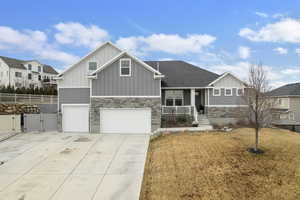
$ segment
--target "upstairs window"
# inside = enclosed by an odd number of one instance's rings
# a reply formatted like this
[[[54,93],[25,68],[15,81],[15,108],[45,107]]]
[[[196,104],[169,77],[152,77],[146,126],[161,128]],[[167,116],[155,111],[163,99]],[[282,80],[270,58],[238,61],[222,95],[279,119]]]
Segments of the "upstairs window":
[[[131,76],[131,59],[125,58],[124,59],[120,59],[120,76]]]
[[[30,64],[28,64],[28,70],[32,71],[30,70],[32,70],[32,65]]]
[[[41,66],[38,66],[38,72],[41,72]]]
[[[97,68],[97,62],[89,62],[89,71],[95,71]]]
[[[41,81],[41,75],[38,75],[38,80]]]
[[[22,73],[20,72],[15,72],[15,77],[22,77]]]
[[[31,80],[32,78],[32,74],[29,73],[28,75],[28,79]]]

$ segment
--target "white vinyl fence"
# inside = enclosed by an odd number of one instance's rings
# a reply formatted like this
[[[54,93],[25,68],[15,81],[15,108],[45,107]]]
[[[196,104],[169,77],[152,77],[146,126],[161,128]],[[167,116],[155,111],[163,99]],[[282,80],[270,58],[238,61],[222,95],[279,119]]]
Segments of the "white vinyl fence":
[[[3,103],[13,103],[32,104],[57,104],[57,96],[51,95],[40,95],[22,94],[18,94],[4,93],[0,93],[0,102]]]
[[[20,132],[21,130],[21,116],[19,115],[0,115],[0,132]]]

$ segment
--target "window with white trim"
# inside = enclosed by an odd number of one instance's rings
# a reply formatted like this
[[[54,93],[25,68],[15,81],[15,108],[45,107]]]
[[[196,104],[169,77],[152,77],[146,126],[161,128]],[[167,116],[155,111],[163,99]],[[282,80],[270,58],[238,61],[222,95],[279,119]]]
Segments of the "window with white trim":
[[[166,90],[165,93],[165,105],[168,106],[182,106],[184,105],[183,90]]]
[[[28,70],[32,71],[30,70],[32,70],[32,65],[30,64],[28,64]]]
[[[213,91],[213,96],[220,96],[221,95],[221,91],[220,88],[216,89],[218,88],[214,88]]]
[[[89,71],[95,71],[97,68],[97,62],[90,62],[88,63],[89,67],[88,65],[89,68]]]
[[[240,88],[237,88],[236,93],[237,96],[242,96],[244,93],[244,89]]]
[[[131,76],[131,59],[129,58],[122,58],[124,59],[120,59],[120,76]]]
[[[22,73],[20,72],[15,72],[15,77],[22,77]]]
[[[225,96],[232,96],[232,88],[225,88]]]

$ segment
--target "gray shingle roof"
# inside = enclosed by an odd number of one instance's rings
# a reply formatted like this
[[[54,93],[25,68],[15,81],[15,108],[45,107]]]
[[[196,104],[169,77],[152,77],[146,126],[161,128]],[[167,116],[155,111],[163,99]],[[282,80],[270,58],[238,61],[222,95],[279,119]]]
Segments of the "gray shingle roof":
[[[26,68],[23,63],[27,62],[29,61],[20,60],[12,58],[1,56],[0,57],[9,67],[13,68],[22,69],[26,70]],[[49,65],[43,65],[43,71],[46,73],[55,74],[55,75],[59,73],[51,66]]]
[[[288,84],[286,85],[273,90],[270,92],[269,93],[270,96],[292,96],[299,95],[300,97],[300,82],[298,83]]]
[[[52,74],[56,74],[55,75],[59,73],[51,66],[49,65],[44,65],[43,68],[43,72]]]
[[[162,80],[162,87],[205,87],[210,83],[219,77],[219,75],[201,68],[183,61],[143,61],[152,67],[157,70],[157,65],[159,62],[159,71],[165,76]]]
[[[24,61],[22,60],[15,59],[2,56],[0,56],[0,57],[9,67],[13,68],[22,69],[26,69],[24,65],[23,64]]]

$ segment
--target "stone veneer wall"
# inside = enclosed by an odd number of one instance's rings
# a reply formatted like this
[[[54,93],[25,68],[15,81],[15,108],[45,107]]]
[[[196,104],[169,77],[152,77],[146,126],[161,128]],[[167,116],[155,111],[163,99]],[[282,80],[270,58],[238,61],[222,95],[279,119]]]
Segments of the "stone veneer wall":
[[[99,133],[100,131],[100,108],[151,108],[151,130],[154,131],[159,128],[160,128],[161,120],[161,99],[159,98],[100,98],[93,97],[91,98],[90,115],[90,129],[92,133]]]
[[[211,123],[214,124],[220,124],[235,123],[240,120],[244,120],[244,121],[249,119],[249,108],[247,107],[208,107],[207,110],[207,116]]]

